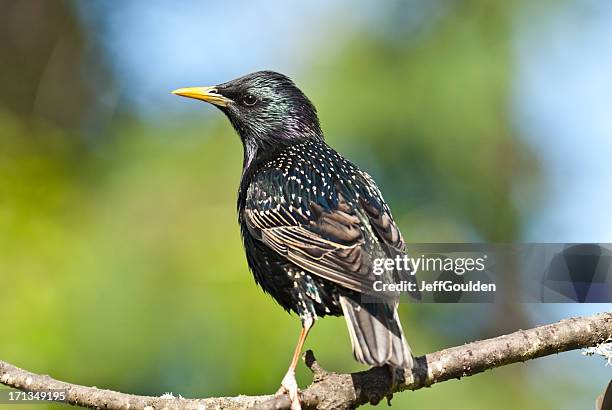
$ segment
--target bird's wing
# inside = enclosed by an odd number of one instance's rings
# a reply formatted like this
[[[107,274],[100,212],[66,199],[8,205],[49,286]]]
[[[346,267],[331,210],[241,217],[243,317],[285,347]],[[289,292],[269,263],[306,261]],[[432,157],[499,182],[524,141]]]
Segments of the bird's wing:
[[[363,293],[372,292],[374,282],[382,278],[373,274],[373,259],[391,257],[404,252],[404,241],[389,211],[373,181],[367,174],[360,175],[361,188],[368,184],[369,194],[356,195],[352,187],[336,185],[331,196],[308,189],[292,181],[284,181],[279,171],[271,170],[259,174],[252,182],[247,194],[244,217],[249,232],[273,250],[301,268],[350,289]]]
[[[361,173],[367,185],[370,189],[371,194],[360,198],[359,203],[368,216],[368,220],[374,229],[382,243],[387,247],[388,256],[392,257],[396,255],[401,255],[405,254],[405,243],[400,231],[392,217],[391,212],[388,206],[384,201],[380,192],[375,182],[371,176],[361,170]]]

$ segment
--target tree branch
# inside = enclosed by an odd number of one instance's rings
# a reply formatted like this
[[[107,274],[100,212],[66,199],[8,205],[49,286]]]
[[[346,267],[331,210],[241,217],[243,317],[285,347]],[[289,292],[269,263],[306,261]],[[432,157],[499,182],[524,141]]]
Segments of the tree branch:
[[[338,374],[325,371],[317,363],[311,351],[306,352],[305,359],[314,374],[313,384],[301,392],[301,401],[304,408],[321,409],[349,409],[368,402],[376,403],[393,393],[405,390],[415,390],[448,380],[473,375],[489,369],[566,351],[598,345],[612,338],[612,313],[608,312],[587,317],[567,319],[551,324],[443,350],[416,358],[413,371],[393,370],[386,368],[373,368],[369,370],[350,374]],[[196,399],[177,398],[167,395],[160,397],[137,396],[93,387],[87,387],[59,381],[47,376],[34,374],[0,360],[0,383],[21,390],[30,391],[55,389],[67,391],[67,402],[73,405],[98,409],[143,409],[150,410],[165,409],[169,410],[180,409],[242,409],[255,407],[259,409],[289,409],[290,402],[287,396],[245,396]]]

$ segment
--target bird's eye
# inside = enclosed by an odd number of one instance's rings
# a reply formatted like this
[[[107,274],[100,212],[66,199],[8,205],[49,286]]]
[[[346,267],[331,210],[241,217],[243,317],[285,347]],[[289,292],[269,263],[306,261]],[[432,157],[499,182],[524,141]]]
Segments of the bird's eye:
[[[254,95],[250,94],[247,94],[243,99],[243,103],[248,106],[252,106],[256,104],[257,103],[257,99]]]

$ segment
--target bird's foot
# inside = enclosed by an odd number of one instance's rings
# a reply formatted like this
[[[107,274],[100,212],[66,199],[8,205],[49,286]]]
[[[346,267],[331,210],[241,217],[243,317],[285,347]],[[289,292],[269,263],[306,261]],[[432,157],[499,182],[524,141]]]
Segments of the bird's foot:
[[[299,401],[299,394],[298,387],[294,372],[287,372],[282,381],[281,386],[275,395],[282,395],[286,393],[288,394],[291,401],[291,410],[301,410],[301,405]]]

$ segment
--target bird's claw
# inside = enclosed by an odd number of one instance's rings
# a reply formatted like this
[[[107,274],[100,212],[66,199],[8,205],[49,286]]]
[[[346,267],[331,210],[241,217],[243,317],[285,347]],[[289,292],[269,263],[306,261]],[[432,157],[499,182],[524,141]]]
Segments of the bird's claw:
[[[286,393],[288,394],[291,401],[291,410],[301,410],[301,405],[299,399],[299,392],[297,383],[294,372],[288,372],[283,379],[280,387],[276,394],[277,395],[282,395]]]

